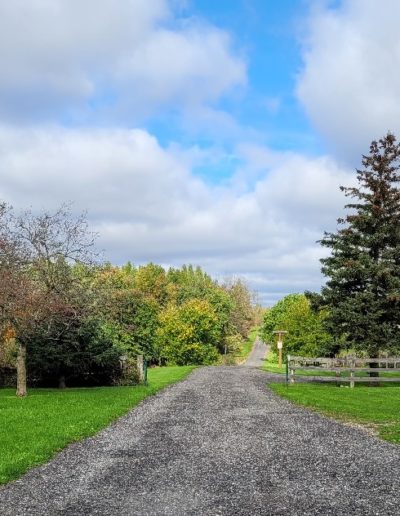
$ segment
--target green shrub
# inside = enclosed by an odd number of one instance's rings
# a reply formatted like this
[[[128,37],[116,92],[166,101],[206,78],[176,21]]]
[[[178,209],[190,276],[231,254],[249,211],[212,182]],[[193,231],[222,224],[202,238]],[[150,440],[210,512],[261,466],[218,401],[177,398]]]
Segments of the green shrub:
[[[332,339],[328,333],[324,330],[324,320],[327,315],[323,312],[316,312],[311,309],[310,303],[304,294],[290,294],[281,300],[270,310],[266,313],[262,330],[264,340],[272,345],[272,352],[277,355],[276,337],[273,332],[279,330],[287,331],[284,341],[283,353],[285,357],[288,354],[314,357],[315,356],[329,354],[331,346]]]

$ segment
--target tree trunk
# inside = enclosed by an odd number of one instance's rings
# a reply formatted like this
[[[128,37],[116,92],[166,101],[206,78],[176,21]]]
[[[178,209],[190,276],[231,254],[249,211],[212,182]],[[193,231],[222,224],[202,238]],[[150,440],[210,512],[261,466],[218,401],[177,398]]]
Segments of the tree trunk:
[[[372,377],[379,377],[379,372],[373,371],[373,369],[375,369],[379,367],[379,363],[377,362],[372,362],[371,364],[370,362],[370,367],[371,371],[368,372],[369,376]]]
[[[379,367],[379,363],[375,362],[372,363],[370,363],[370,367],[371,371],[368,372],[369,377],[379,377],[379,372],[375,371],[372,370],[375,369]],[[379,382],[376,381],[368,383],[371,388],[372,386],[377,387],[379,386]]]
[[[65,389],[66,387],[66,380],[65,375],[60,375],[59,380],[59,389]]]
[[[23,397],[27,395],[27,385],[26,362],[26,345],[19,342],[18,344],[17,367],[17,387],[16,396]]]

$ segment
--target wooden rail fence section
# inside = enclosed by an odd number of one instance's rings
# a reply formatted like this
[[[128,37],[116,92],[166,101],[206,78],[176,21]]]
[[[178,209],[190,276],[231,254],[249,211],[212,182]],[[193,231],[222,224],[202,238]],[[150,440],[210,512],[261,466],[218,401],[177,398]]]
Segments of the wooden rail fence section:
[[[357,358],[353,357],[339,358],[313,358],[287,355],[286,371],[287,381],[294,384],[296,380],[296,371],[307,371],[307,375],[303,373],[297,374],[297,378],[306,376],[308,381],[323,382],[349,382],[351,388],[358,382],[400,382],[400,357],[382,358]],[[315,371],[316,375],[309,375],[309,371]],[[372,369],[369,364],[375,364]]]

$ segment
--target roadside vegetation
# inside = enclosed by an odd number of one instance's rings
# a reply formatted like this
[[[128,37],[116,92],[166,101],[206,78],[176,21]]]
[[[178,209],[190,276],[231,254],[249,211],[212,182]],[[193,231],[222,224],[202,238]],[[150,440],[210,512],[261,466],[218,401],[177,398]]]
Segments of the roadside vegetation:
[[[238,278],[218,283],[200,268],[189,265],[166,269],[154,263],[136,266],[130,263],[120,266],[101,262],[95,251],[95,236],[91,233],[84,215],[76,216],[67,205],[53,212],[26,212],[16,215],[11,207],[0,202],[0,387],[17,385],[17,394],[22,397],[27,394],[27,387],[68,387],[134,384],[137,380],[135,364],[137,355],[143,355],[150,364],[165,365],[194,365],[218,363],[222,356],[234,357],[242,348],[259,313],[250,291],[245,282]]]
[[[31,389],[29,396],[22,398],[15,397],[15,391],[11,389],[0,389],[0,485],[17,478],[30,468],[46,461],[68,444],[94,434],[125,413],[144,399],[166,386],[182,379],[193,370],[193,366],[175,367],[150,368],[148,375],[148,385],[112,387],[74,388],[62,390],[58,389]]]
[[[288,386],[281,384],[269,384],[270,388],[276,393],[291,401],[340,420],[364,425],[385,440],[400,444],[400,387],[391,385],[372,388],[358,385],[353,389],[323,384],[296,384]]]
[[[268,372],[276,373],[281,374],[286,374],[286,365],[284,364],[280,368],[277,361],[277,357],[270,351],[267,355],[262,366],[262,369]]]
[[[271,347],[272,352],[265,367],[276,370],[277,354],[275,331],[282,330],[287,332],[284,338],[283,355],[296,355],[306,357],[339,357],[349,355],[374,358],[400,355],[399,329],[400,325],[400,222],[400,145],[393,134],[389,133],[383,139],[371,142],[369,154],[362,157],[362,168],[357,171],[357,185],[352,187],[341,186],[341,190],[351,200],[345,207],[345,215],[338,220],[337,231],[324,234],[319,243],[328,250],[328,255],[321,259],[322,269],[326,282],[319,293],[307,292],[287,295],[266,312],[262,329],[262,337]],[[369,376],[377,376],[382,373],[372,371],[379,365],[372,362]]]
[[[237,359],[240,363],[241,362],[245,361],[248,357],[258,336],[260,331],[260,327],[256,325],[250,332],[247,338],[243,343],[240,348],[239,352],[237,355]]]
[[[322,311],[316,312],[312,310],[310,302],[304,294],[289,294],[283,298],[275,305],[266,312],[261,332],[264,341],[270,344],[270,352],[266,361],[266,366],[271,370],[278,371],[278,352],[277,348],[276,337],[273,332],[279,329],[287,332],[284,338],[284,346],[283,350],[285,358],[288,354],[294,355],[307,356],[315,357],[320,356],[329,355],[331,346],[332,339],[324,327],[324,323],[327,313]]]
[[[222,357],[235,358],[238,353],[246,353],[251,343],[248,339],[251,328],[260,323],[260,312],[246,283],[238,278],[218,283],[199,267],[188,265],[166,269],[154,263],[118,266],[101,261],[95,250],[96,236],[89,229],[85,215],[75,215],[69,206],[62,206],[53,212],[45,211],[37,213],[31,210],[17,214],[8,204],[0,204],[0,484],[15,479],[32,466],[43,463],[69,443],[94,434],[143,400],[160,389],[183,378],[197,365],[219,363]],[[140,384],[137,366],[137,355],[145,356],[148,366],[148,385]]]
[[[363,156],[361,170],[357,170],[357,187],[340,187],[351,202],[345,206],[347,214],[338,221],[338,231],[324,234],[320,242],[331,253],[321,260],[323,273],[327,280],[320,293],[307,292],[287,295],[266,312],[261,332],[264,340],[272,345],[262,369],[285,375],[285,366],[278,368],[278,354],[274,330],[286,331],[283,349],[284,361],[287,355],[309,357],[344,357],[348,355],[364,358],[399,356],[400,352],[399,328],[400,324],[400,233],[398,229],[400,225],[400,146],[390,133],[380,140],[372,142],[369,155]],[[371,377],[400,376],[399,371],[375,371],[380,365],[372,360],[369,371],[355,372],[356,377],[365,377],[366,382],[356,384],[355,389],[343,385],[300,383],[287,385],[280,383],[268,385],[274,392],[292,401],[340,420],[366,425],[383,439],[400,444],[400,384],[367,385]],[[334,376],[335,372],[316,370],[296,370],[296,376]]]

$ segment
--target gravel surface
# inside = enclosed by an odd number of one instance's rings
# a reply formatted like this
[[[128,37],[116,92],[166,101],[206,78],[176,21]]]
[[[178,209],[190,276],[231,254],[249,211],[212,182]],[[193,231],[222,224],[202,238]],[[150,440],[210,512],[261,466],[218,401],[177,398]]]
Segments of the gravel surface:
[[[224,366],[197,369],[185,380],[150,398],[95,437],[70,446],[47,465],[32,470],[21,479],[0,490],[0,512],[1,516],[34,515],[202,515],[400,515],[400,448],[369,436],[365,431],[340,424],[282,400],[265,387],[269,374],[253,368]]]
[[[257,336],[252,349],[251,353],[246,361],[243,365],[249,367],[260,367],[263,365],[263,361],[267,353],[268,349],[267,345]]]

